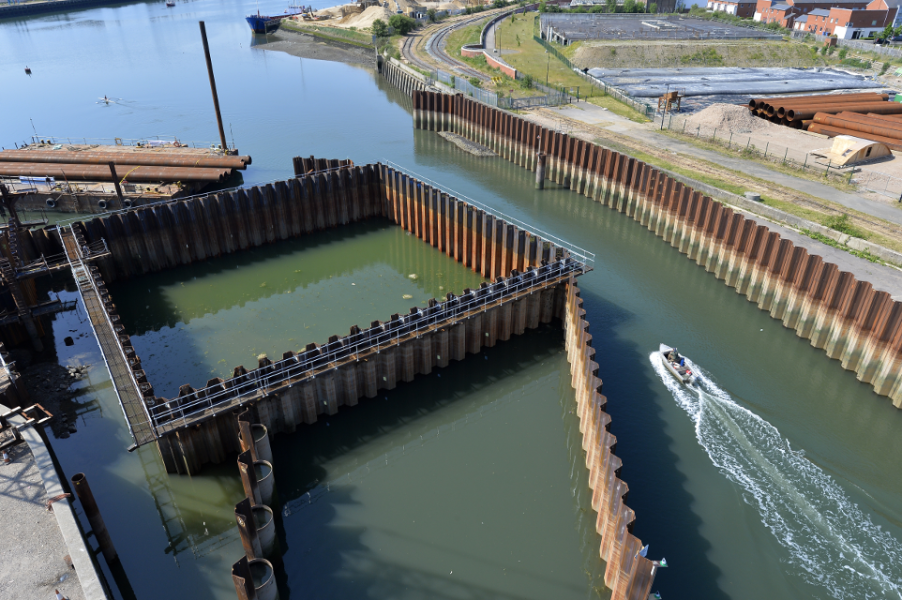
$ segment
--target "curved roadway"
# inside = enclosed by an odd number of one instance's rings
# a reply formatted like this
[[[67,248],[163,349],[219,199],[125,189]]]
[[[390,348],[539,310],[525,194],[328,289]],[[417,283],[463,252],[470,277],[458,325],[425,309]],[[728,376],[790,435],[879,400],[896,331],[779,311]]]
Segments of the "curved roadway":
[[[475,77],[482,81],[490,81],[489,76],[469,66],[462,61],[447,54],[445,50],[447,39],[451,32],[460,27],[464,27],[489,18],[495,15],[482,13],[478,16],[448,24],[428,34],[429,36],[425,43],[427,53],[434,59],[451,70],[469,77]],[[424,69],[433,70],[435,65],[427,63],[420,57],[416,47],[416,41],[423,36],[406,38],[401,48],[402,56],[417,67]]]

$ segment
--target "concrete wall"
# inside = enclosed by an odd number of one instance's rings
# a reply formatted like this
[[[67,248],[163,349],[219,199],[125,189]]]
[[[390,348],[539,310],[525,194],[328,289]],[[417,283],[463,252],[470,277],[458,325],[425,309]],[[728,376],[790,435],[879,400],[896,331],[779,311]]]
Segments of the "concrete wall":
[[[863,281],[786,240],[765,226],[761,226],[645,163],[589,142],[578,140],[460,96],[452,97],[423,92],[414,94],[414,120],[416,128],[452,131],[490,148],[515,163],[533,171],[537,146],[547,155],[547,178],[636,219],[691,259],[804,338],[855,373],[858,379],[873,386],[875,393],[888,396],[896,407],[902,408],[902,304]]]
[[[606,563],[605,583],[612,591],[611,600],[647,600],[658,566],[652,561],[637,554],[644,544],[631,533],[636,514],[623,503],[629,488],[619,477],[621,461],[613,452],[617,439],[609,432],[611,417],[604,411],[607,400],[601,393],[602,381],[598,377],[598,365],[594,360],[595,352],[576,282],[572,280],[567,286],[564,307],[565,344],[572,377],[571,384],[574,390],[586,467],[589,471],[589,486],[592,491],[591,505],[597,514],[596,531],[601,537],[600,556]]]

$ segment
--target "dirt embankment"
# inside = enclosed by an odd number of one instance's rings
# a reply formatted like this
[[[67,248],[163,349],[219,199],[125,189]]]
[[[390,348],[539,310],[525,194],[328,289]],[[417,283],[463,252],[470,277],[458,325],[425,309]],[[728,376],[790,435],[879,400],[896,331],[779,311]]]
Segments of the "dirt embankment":
[[[327,42],[310,35],[281,28],[276,34],[269,34],[267,43],[255,45],[255,48],[285,52],[298,57],[370,66],[376,61],[373,49],[362,48],[332,40]]]
[[[592,41],[582,43],[575,51],[571,59],[574,65],[580,68],[632,68],[745,66],[750,67],[811,67],[820,65],[806,46],[786,42],[720,41],[703,42],[694,41],[629,42],[615,41]]]
[[[617,151],[627,153],[633,152],[644,153],[669,164],[669,168],[674,168],[700,175],[702,180],[708,178],[724,182],[734,187],[757,192],[776,201],[795,205],[809,212],[805,217],[821,223],[825,218],[850,213],[837,205],[832,206],[804,193],[731,170],[701,159],[645,143],[607,128],[598,128],[565,118],[547,109],[538,109],[529,112],[529,119],[544,126],[553,128],[560,127],[562,122],[566,122],[571,136],[607,146]],[[870,233],[875,233],[892,242],[892,245],[877,239],[870,240],[895,249],[902,243],[902,231],[893,224],[861,214],[850,214],[850,221],[856,227]]]

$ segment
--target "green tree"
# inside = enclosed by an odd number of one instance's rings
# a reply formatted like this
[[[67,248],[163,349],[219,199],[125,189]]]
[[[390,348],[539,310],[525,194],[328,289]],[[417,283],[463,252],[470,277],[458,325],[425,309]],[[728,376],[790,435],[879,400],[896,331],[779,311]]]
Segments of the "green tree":
[[[617,6],[617,0],[605,0],[606,8],[607,8],[607,12],[612,13],[616,12]]]
[[[379,37],[385,37],[389,35],[388,28],[385,22],[380,19],[375,19],[372,24],[371,27],[373,34]]]
[[[648,5],[648,9],[647,12],[650,13],[657,13],[657,4],[653,2]]]
[[[398,34],[405,35],[411,31],[416,27],[416,21],[413,19],[405,15],[395,14],[390,17],[389,24]]]
[[[493,5],[494,8],[502,8],[507,5],[506,1],[504,0],[494,0]]]
[[[844,60],[846,57],[848,52],[846,48],[843,48],[839,50],[838,56],[840,60]]]
[[[635,4],[636,4],[635,0],[624,0],[623,7],[623,13],[632,13],[636,12]]]
[[[429,21],[435,23],[437,20],[437,12],[435,8],[429,8],[427,11],[427,17]]]

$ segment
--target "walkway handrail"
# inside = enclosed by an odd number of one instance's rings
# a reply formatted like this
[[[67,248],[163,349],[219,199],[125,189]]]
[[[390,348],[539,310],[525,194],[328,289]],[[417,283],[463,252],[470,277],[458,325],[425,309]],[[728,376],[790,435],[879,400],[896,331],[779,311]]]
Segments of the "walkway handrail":
[[[469,204],[489,214],[515,225],[520,229],[533,233],[547,241],[551,241],[568,250],[572,256],[577,258],[585,265],[590,268],[594,266],[595,254],[581,248],[567,241],[548,233],[505,213],[473,199],[431,179],[408,169],[402,167],[383,158],[383,163],[391,166],[394,170],[408,175],[421,181],[428,183],[438,190],[446,191]]]
[[[163,425],[181,427],[189,425],[189,417],[205,410],[210,410],[239,398],[260,393],[264,396],[294,379],[309,375],[315,379],[317,370],[328,371],[335,367],[330,364],[342,359],[360,358],[361,353],[381,350],[397,344],[401,338],[436,328],[445,323],[452,324],[472,311],[485,311],[493,304],[502,305],[506,299],[544,284],[562,280],[574,273],[579,274],[585,272],[585,263],[566,256],[559,260],[480,288],[446,300],[424,309],[412,309],[411,313],[316,348],[256,369],[220,384],[209,386],[150,408],[150,413],[155,428]]]

